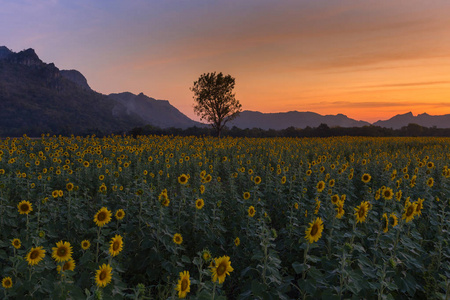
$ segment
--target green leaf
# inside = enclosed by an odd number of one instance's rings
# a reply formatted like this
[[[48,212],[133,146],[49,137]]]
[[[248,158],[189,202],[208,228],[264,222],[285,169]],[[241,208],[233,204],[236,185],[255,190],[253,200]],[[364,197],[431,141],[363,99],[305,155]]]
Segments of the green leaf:
[[[292,266],[294,270],[297,273],[295,274],[300,274],[304,272],[307,268],[307,265],[303,264],[304,263],[295,262],[291,264],[293,265]]]

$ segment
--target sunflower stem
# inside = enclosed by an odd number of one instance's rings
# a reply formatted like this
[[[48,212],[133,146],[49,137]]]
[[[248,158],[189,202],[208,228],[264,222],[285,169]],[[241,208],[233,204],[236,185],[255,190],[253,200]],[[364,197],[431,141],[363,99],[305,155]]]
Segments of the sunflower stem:
[[[216,299],[215,298],[215,296],[216,284],[218,283],[214,282],[213,291],[212,296],[212,300]]]
[[[98,263],[99,253],[99,243],[100,237],[101,227],[98,227],[97,243],[96,254],[96,263]]]

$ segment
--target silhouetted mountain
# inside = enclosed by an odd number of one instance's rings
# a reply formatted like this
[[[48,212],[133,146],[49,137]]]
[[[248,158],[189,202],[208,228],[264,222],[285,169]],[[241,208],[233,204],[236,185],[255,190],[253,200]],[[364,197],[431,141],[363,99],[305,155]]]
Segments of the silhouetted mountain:
[[[122,93],[110,94],[109,97],[126,107],[126,114],[137,114],[145,123],[162,128],[176,127],[185,129],[186,128],[194,126],[205,126],[203,124],[193,121],[174,107],[166,100],[158,100],[149,97],[141,93],[137,95],[127,92]],[[118,112],[121,108],[117,107]]]
[[[87,80],[79,71],[75,70],[61,70],[60,72],[62,76],[70,80],[75,83],[82,88],[87,90],[91,90],[90,86],[88,84]]]
[[[236,119],[226,124],[229,127],[235,126],[239,128],[249,128],[274,129],[276,130],[285,129],[289,127],[301,128],[310,127],[316,127],[323,123],[328,125],[330,127],[338,126],[343,127],[361,127],[371,124],[367,122],[353,120],[342,114],[332,115],[324,115],[326,116],[311,112],[302,112],[294,111],[278,113],[264,113],[252,111],[242,111]]]
[[[10,53],[1,47],[2,58],[0,60],[0,135],[10,135],[15,136],[25,134],[36,136],[46,132],[67,134],[74,133],[79,134],[97,131],[108,133],[126,130],[143,123],[138,117],[125,114],[112,114],[113,108],[118,105],[106,96],[92,91],[83,89],[73,82],[64,77],[54,64],[46,64],[41,61],[32,48],[16,53]]]
[[[11,54],[14,53],[6,47],[4,46],[0,46],[0,59],[4,59],[5,58]]]
[[[425,127],[450,128],[450,114],[444,115],[436,115],[432,116],[425,113],[415,116],[410,112],[404,114],[400,114],[393,117],[387,120],[382,121],[382,120],[375,122],[374,125],[388,128],[399,129],[410,124],[416,124]]]

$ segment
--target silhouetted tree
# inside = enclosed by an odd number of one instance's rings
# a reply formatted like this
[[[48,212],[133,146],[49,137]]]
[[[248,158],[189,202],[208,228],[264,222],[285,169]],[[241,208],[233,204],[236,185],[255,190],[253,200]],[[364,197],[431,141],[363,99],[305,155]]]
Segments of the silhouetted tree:
[[[241,112],[241,105],[237,99],[236,101],[233,91],[235,84],[235,79],[229,75],[224,76],[222,73],[217,74],[215,73],[205,73],[201,75],[197,81],[196,80],[190,90],[194,92],[193,97],[195,101],[194,108],[194,112],[201,117],[201,120],[205,120],[209,122],[216,131],[219,138],[221,133],[221,132],[227,122],[238,116],[239,112]]]

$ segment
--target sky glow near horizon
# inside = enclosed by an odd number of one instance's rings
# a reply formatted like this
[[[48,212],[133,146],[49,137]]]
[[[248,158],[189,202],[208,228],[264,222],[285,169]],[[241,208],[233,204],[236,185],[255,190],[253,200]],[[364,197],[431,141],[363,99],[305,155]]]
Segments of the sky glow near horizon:
[[[264,112],[311,111],[324,115],[341,113],[355,119],[373,122],[411,111],[415,114],[426,113],[433,115],[450,114],[450,4],[448,0],[421,1],[291,0],[221,0],[159,0],[100,1],[84,0],[0,0],[0,44],[16,52],[32,47],[45,63],[53,62],[59,69],[76,69],[86,77],[91,88],[105,94],[129,91],[136,94],[141,92],[156,99],[165,99],[189,117],[198,120],[193,111],[193,94],[189,89],[203,72],[223,72],[236,78],[236,97],[245,109]]]

